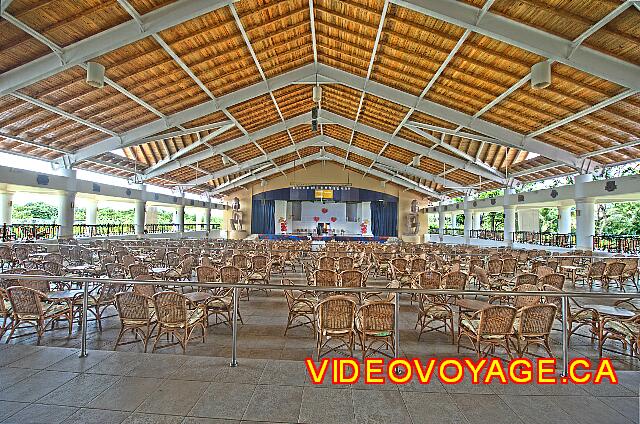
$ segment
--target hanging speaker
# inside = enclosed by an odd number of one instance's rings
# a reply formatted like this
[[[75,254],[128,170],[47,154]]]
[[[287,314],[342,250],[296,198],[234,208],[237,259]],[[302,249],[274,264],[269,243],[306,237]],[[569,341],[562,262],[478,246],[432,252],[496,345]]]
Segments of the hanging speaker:
[[[313,132],[317,132],[318,130],[318,124],[317,120],[312,120],[312,130]]]
[[[313,87],[313,90],[312,95],[314,103],[318,103],[321,101],[322,97],[322,87],[318,85],[317,85]]]
[[[318,118],[318,107],[313,107],[311,111],[313,120],[317,120]]]
[[[533,89],[541,89],[545,88],[549,86],[551,82],[551,66],[548,61],[544,61],[536,64],[531,67],[531,85]]]
[[[90,86],[98,88],[104,88],[104,81],[105,67],[97,62],[87,62],[87,72],[86,81]]]

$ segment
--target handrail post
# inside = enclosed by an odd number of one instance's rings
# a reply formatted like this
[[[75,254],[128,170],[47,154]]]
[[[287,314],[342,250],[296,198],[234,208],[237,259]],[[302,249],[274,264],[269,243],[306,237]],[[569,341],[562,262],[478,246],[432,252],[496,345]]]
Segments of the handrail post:
[[[395,294],[394,313],[394,358],[398,359],[399,355],[399,330],[400,308],[400,295],[397,291]],[[395,371],[398,375],[403,372],[397,366]]]
[[[81,351],[79,355],[80,358],[83,358],[87,356],[87,325],[88,303],[88,282],[84,280],[83,285],[83,296],[81,324]]]
[[[233,287],[233,305],[232,328],[232,356],[230,364],[229,363],[230,367],[238,367],[237,356],[237,327],[238,305],[238,297],[239,295],[237,287]]]
[[[562,303],[562,356],[563,366],[561,376],[565,378],[568,374],[568,369],[569,357],[568,350],[569,340],[568,315],[569,311],[568,296],[565,295],[561,297]]]

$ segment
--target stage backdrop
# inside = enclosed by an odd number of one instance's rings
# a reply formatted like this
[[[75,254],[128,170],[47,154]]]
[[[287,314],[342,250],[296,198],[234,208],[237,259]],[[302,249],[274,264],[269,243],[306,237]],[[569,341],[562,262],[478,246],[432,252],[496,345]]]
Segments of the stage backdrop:
[[[275,234],[275,200],[260,200],[254,199],[252,203],[252,207],[251,230],[252,234]]]
[[[397,203],[385,202],[381,202],[371,202],[372,229],[374,236],[390,236],[397,237],[397,228],[398,210]]]

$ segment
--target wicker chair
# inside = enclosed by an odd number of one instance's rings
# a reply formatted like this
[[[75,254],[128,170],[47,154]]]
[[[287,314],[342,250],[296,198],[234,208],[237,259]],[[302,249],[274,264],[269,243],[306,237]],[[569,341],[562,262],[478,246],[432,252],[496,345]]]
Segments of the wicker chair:
[[[284,292],[288,308],[288,314],[287,323],[284,334],[285,337],[289,329],[296,328],[302,326],[311,326],[315,335],[315,319],[314,310],[317,299],[312,296],[309,292],[290,289],[285,289]],[[284,286],[293,286],[294,284],[291,280],[283,279],[281,283]]]
[[[108,278],[115,279],[125,279],[127,274],[126,270],[122,264],[116,263],[108,263],[104,265],[105,271]]]
[[[144,274],[149,274],[151,273],[149,268],[147,264],[139,263],[135,263],[128,266],[129,274],[131,279],[135,279],[138,276]]]
[[[64,268],[61,263],[50,261],[44,261],[41,265],[41,269],[46,272],[54,276],[62,276],[64,272]]]
[[[518,275],[515,280],[515,287],[519,287],[521,285],[530,285],[537,286],[538,284],[538,277],[536,274],[530,273],[525,273]]]
[[[358,310],[355,319],[355,326],[359,339],[362,350],[362,357],[364,362],[368,352],[375,352],[390,357],[394,357],[395,353],[394,333],[395,313],[395,307],[393,302],[380,301],[382,302],[372,302],[362,305]],[[389,350],[391,353],[386,353],[382,349]]]
[[[569,341],[571,336],[577,332],[581,328],[586,326],[590,328],[590,336],[592,343],[598,333],[599,313],[593,309],[583,307],[574,299],[570,297],[568,304],[569,307],[567,312],[568,326],[567,324]],[[562,298],[558,296],[545,296],[544,300],[546,304],[554,304],[557,309],[556,319],[562,324]],[[563,293],[556,287],[547,285],[542,287],[544,291]]]
[[[583,272],[578,271],[577,276],[583,281],[587,284],[591,291],[596,280],[602,284],[605,271],[606,267],[606,263],[603,261],[597,261],[588,265],[587,269]]]
[[[420,257],[416,257],[411,260],[409,268],[409,271],[411,275],[417,275],[421,273],[426,271],[428,263],[427,263],[426,259]]]
[[[337,272],[332,270],[326,269],[318,269],[315,273],[315,285],[319,287],[338,287],[338,276]]]
[[[2,319],[2,323],[0,325],[0,339],[2,338],[6,330],[8,329],[11,322],[12,312],[12,308],[5,289],[0,287],[0,319]]]
[[[31,288],[39,291],[45,294],[52,291],[51,284],[50,280],[44,279],[38,279],[36,280],[24,280],[14,281],[14,285]],[[48,272],[41,270],[37,270],[28,270],[22,273],[22,275],[45,276],[51,276]],[[64,289],[69,288],[62,284],[56,287],[56,289]]]
[[[517,259],[513,258],[504,258],[501,273],[501,278],[508,281],[513,279],[516,275],[517,267]]]
[[[502,273],[503,263],[502,259],[490,259],[487,263],[487,268],[486,270],[488,275],[491,280],[495,280],[500,279]]]
[[[158,325],[158,333],[152,349],[153,353],[158,347],[158,342],[163,334],[171,335],[175,337],[185,353],[189,341],[196,328],[201,328],[202,332],[202,341],[205,342],[206,314],[203,308],[199,307],[191,310],[187,308],[187,298],[182,294],[171,291],[163,291],[154,295],[153,298]]]
[[[445,334],[448,328],[451,332],[452,338],[452,343],[455,343],[455,339],[453,323],[453,312],[450,305],[446,301],[445,297],[420,294],[418,298],[418,314],[415,328],[419,327],[418,342],[424,332],[437,331],[443,331]],[[417,283],[421,289],[439,289],[442,283],[442,279],[440,273],[433,271],[427,271],[420,274]],[[441,325],[434,327],[430,325],[434,322],[439,322]]]
[[[324,256],[318,259],[318,269],[323,270],[336,270],[337,268],[337,262],[335,258],[330,256]]]
[[[155,313],[155,309],[149,307],[149,298],[142,294],[134,292],[123,292],[115,294],[115,302],[121,324],[121,328],[114,347],[114,352],[121,345],[138,342],[139,335],[144,345],[144,351],[146,354],[149,339],[157,323]],[[135,340],[130,342],[121,342],[126,331],[132,331],[135,336]]]
[[[349,356],[353,356],[353,350],[355,338],[354,319],[355,321],[356,302],[349,296],[334,295],[326,298],[317,304],[316,309],[316,359],[318,360],[323,356],[335,350],[341,346],[347,347],[349,351]],[[328,346],[329,341],[336,339],[340,341],[341,345],[332,348],[322,353],[322,349]]]
[[[477,354],[478,358],[485,355],[489,352],[494,353],[496,347],[503,347],[511,360],[513,357],[509,344],[509,339],[513,331],[513,327],[516,314],[516,310],[514,307],[502,305],[493,305],[476,312],[470,316],[461,316],[460,321],[458,339],[458,353],[460,350],[460,343],[463,336],[468,338],[471,342]],[[487,348],[483,351],[483,344]]]
[[[554,272],[554,268],[543,265],[541,265],[537,267],[537,268],[534,272],[536,273],[539,279],[541,279],[548,275],[553,274]]]
[[[354,257],[344,256],[338,259],[337,267],[337,271],[340,272],[346,271],[355,269],[354,268]]]
[[[553,357],[549,344],[549,335],[555,318],[557,314],[557,307],[553,304],[535,304],[521,308],[514,324],[514,332],[512,336],[518,354],[521,358],[528,350],[530,345],[540,345],[545,349],[549,357]]]
[[[563,290],[565,279],[565,274],[554,273],[553,274],[549,274],[539,279],[538,283],[540,287],[548,286],[552,286],[560,290]]]
[[[105,310],[110,306],[115,305],[115,295],[119,292],[124,290],[124,285],[117,283],[105,283],[97,285],[96,289],[89,293],[88,302],[89,309],[87,311],[93,315],[98,324],[99,331],[102,332],[102,316]],[[81,313],[83,305],[83,294],[78,294],[73,298],[74,313]]]
[[[442,278],[442,285],[444,289],[457,290],[461,291],[466,289],[466,284],[468,280],[468,275],[461,271],[455,271],[444,275]]]
[[[406,287],[410,286],[411,282],[411,274],[409,268],[409,262],[404,258],[395,258],[391,260],[390,268],[391,274],[391,279],[395,280],[400,281],[402,287]]]
[[[37,342],[39,344],[42,336],[50,323],[52,326],[58,321],[63,320],[68,322],[68,335],[71,336],[73,324],[73,310],[70,302],[53,302],[48,299],[44,293],[32,288],[21,286],[14,286],[7,289],[7,295],[11,305],[12,319],[10,332],[6,342],[8,343],[13,336],[16,329],[22,324],[28,324],[34,326],[38,337]]]
[[[599,344],[599,353],[601,357],[604,343],[608,340],[616,340],[622,343],[624,350],[629,346],[630,354],[640,358],[640,310],[636,305],[632,303],[631,299],[624,299],[615,302],[615,306],[620,307],[624,307],[635,312],[635,316],[630,318],[624,319],[612,317],[608,317],[602,320],[602,326],[603,336]]]
[[[209,318],[212,314],[215,318],[215,325],[222,323],[231,326],[233,314],[233,301],[234,289],[225,287],[220,287],[211,290],[212,294],[207,300],[205,304],[207,317],[207,326],[209,323]],[[236,267],[230,266],[224,266],[219,270],[220,282],[228,284],[235,284],[242,281],[242,271]],[[214,274],[209,273],[205,276],[203,273],[202,278],[214,278]],[[242,324],[243,320],[238,306],[238,318]],[[223,321],[218,321],[221,316]]]
[[[261,255],[255,255],[251,257],[251,268],[249,273],[247,279],[250,284],[263,285],[267,285],[270,283],[271,275],[271,263],[266,255],[259,254]],[[264,291],[268,294],[268,290]]]
[[[627,265],[623,262],[616,261],[608,264],[604,273],[602,277],[602,282],[604,290],[608,290],[612,282],[617,283],[620,290],[625,292],[624,285],[624,272]]]
[[[155,284],[135,284],[132,289],[133,293],[136,293],[140,295],[144,296],[150,300],[152,300],[153,295],[157,292]],[[133,280],[140,281],[151,281],[156,279],[156,277],[152,275],[148,274],[143,274],[138,276]]]
[[[187,281],[191,279],[195,262],[192,256],[188,256],[182,260],[178,266],[170,269],[164,273],[165,278],[171,280],[178,281],[182,280]]]

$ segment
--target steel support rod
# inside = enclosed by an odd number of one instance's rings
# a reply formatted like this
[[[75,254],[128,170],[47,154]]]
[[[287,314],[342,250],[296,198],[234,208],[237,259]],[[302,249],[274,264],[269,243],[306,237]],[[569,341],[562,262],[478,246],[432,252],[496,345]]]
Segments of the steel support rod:
[[[399,293],[395,293],[395,300],[394,307],[395,311],[394,316],[394,357],[397,359],[399,356],[399,332],[400,310],[400,297]],[[398,367],[396,367],[395,374],[402,374],[402,370]]]
[[[85,280],[83,283],[83,301],[82,305],[81,328],[81,350],[79,356],[81,358],[87,357],[87,325],[88,303],[88,294],[89,292],[88,287],[89,283]]]
[[[230,363],[230,367],[238,367],[237,356],[237,327],[238,305],[239,291],[237,287],[233,287],[233,306],[232,329],[232,358]]]
[[[562,301],[562,356],[563,366],[561,376],[563,377],[567,377],[568,373],[569,358],[568,347],[569,343],[568,312],[569,309],[568,298],[566,295],[561,297]]]

